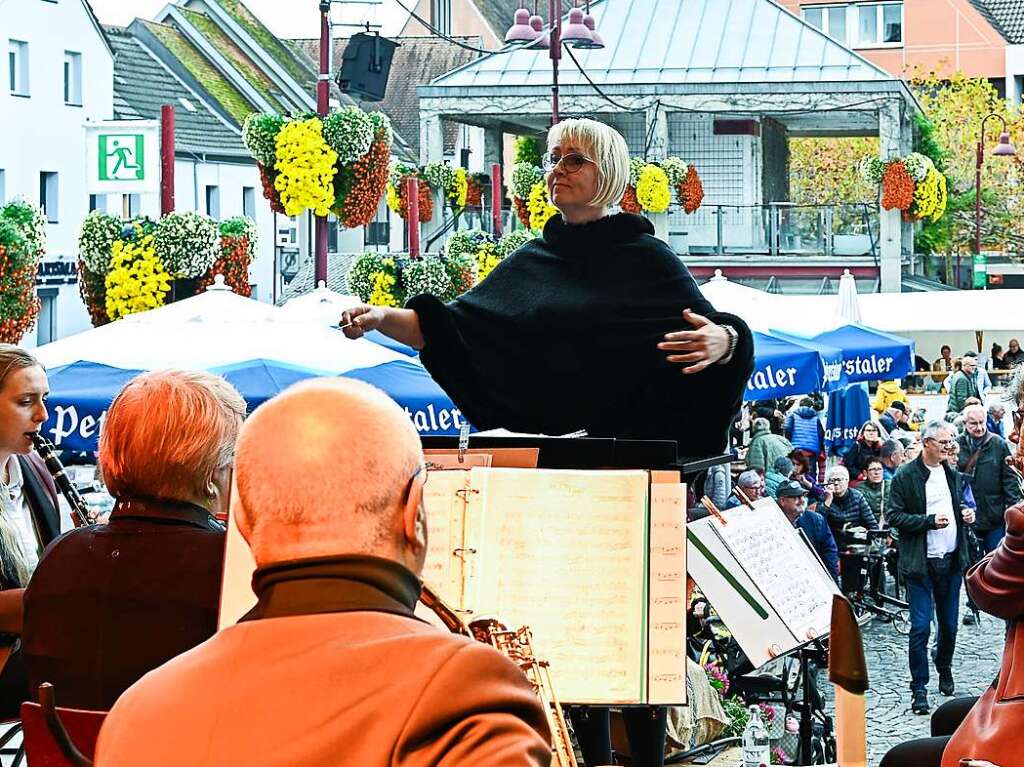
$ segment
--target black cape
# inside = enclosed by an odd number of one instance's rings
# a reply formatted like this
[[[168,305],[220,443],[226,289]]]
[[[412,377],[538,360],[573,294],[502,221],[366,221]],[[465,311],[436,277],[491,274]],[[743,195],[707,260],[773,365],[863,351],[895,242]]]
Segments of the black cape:
[[[726,449],[728,428],[740,406],[744,388],[753,368],[753,340],[746,323],[732,315],[715,312],[678,256],[656,236],[650,221],[639,216],[622,213],[585,224],[569,225],[558,215],[549,220],[542,235],[503,260],[482,283],[448,305],[429,295],[416,296],[407,305],[417,312],[425,341],[420,359],[432,375],[477,429],[502,428],[533,433],[562,434],[585,429],[590,436],[676,440],[683,456],[704,456]],[[739,343],[731,361],[688,377],[655,346],[667,332],[688,328],[681,314],[687,308],[738,331]]]

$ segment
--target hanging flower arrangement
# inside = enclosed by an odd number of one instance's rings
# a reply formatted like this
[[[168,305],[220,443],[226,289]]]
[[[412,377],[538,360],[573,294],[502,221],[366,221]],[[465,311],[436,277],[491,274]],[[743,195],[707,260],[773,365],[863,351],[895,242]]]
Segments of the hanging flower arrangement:
[[[110,319],[106,311],[106,301],[105,274],[98,274],[87,269],[84,261],[79,260],[77,266],[80,295],[86,307],[94,328],[110,323]]]
[[[414,169],[406,174],[399,173],[397,182],[388,181],[387,190],[387,203],[390,209],[399,215],[403,220],[407,220],[408,214],[408,204],[406,197],[407,183],[409,179],[416,179],[416,184],[418,195],[418,215],[420,223],[428,223],[433,217],[433,200],[430,187],[427,181],[418,176],[418,171]]]
[[[369,150],[375,138],[375,127],[367,114],[356,106],[352,105],[331,112],[322,119],[323,139],[336,154],[338,163],[345,165],[362,158]]]
[[[366,113],[354,105],[332,111],[323,117],[287,118],[272,114],[252,114],[243,125],[243,142],[259,167],[264,194],[273,210],[293,217],[309,209],[318,216],[334,212],[344,226],[351,228],[365,225],[372,221],[385,190],[393,133],[388,117],[378,112]]]
[[[444,254],[432,254],[414,259],[403,256],[394,257],[373,253],[364,253],[353,261],[346,276],[348,290],[368,304],[382,306],[401,306],[408,299],[421,294],[434,295],[445,301],[453,300],[484,280],[501,261],[537,235],[527,230],[518,230],[503,237],[496,242],[491,235],[481,230],[462,230],[450,235]]]
[[[285,209],[281,202],[279,194],[275,188],[271,173],[266,166],[258,165],[263,193],[269,204],[272,211],[285,215]]]
[[[338,154],[324,141],[321,122],[317,117],[312,119],[291,122],[282,127],[276,138],[276,160],[274,168],[278,172],[273,185],[280,195],[287,216],[296,216],[309,209],[319,216],[326,216],[335,202],[333,179],[337,171]]]
[[[83,222],[79,237],[79,289],[94,326],[99,326],[132,313],[162,306],[167,299],[171,280],[186,280],[175,285],[176,298],[187,298],[212,283],[214,274],[221,273],[236,292],[248,296],[248,269],[255,247],[255,226],[249,219],[235,219],[247,223],[232,230],[230,221],[225,223],[227,234],[223,237],[212,219],[194,212],[170,213],[156,223],[144,217],[126,222],[107,213],[94,211]]]
[[[636,189],[637,200],[645,212],[654,213],[663,213],[667,211],[671,200],[671,195],[668,176],[663,169],[654,164],[648,164],[643,169],[640,174]]]
[[[875,157],[867,157],[859,163],[859,172],[866,181],[881,186],[881,205],[886,210],[898,209],[902,211],[904,219],[910,221],[927,219],[938,221],[944,214],[948,200],[947,179],[935,166],[930,158],[920,153],[912,153],[906,157],[885,161]]]
[[[620,210],[627,213],[638,214],[642,213],[642,208],[637,198],[636,189],[631,185],[628,184],[619,203]]]
[[[619,205],[621,211],[635,214],[648,213],[666,213],[674,200],[688,214],[698,210],[703,200],[703,187],[695,166],[677,157],[671,156],[649,163],[641,158],[630,158],[630,179]]]
[[[194,278],[204,274],[210,269],[219,254],[219,237],[217,225],[213,220],[194,211],[169,213],[157,222],[154,233],[154,246],[162,263],[173,279]]]
[[[0,342],[17,343],[35,324],[41,307],[35,288],[36,274],[45,249],[45,222],[39,208],[24,201],[14,201],[0,208]]]
[[[467,180],[467,188],[466,207],[483,207],[485,189],[487,189],[490,182],[490,177],[485,173],[473,173],[468,175]]]
[[[440,297],[446,296],[451,291],[451,279],[445,265],[439,257],[433,256],[409,260],[402,269],[403,288],[407,297],[411,298],[417,295],[428,294]]]
[[[351,164],[342,166],[336,179],[336,195],[334,211],[342,225],[349,229],[367,225],[375,218],[380,200],[384,193],[388,178],[388,165],[393,137],[390,121],[382,112],[371,112],[367,115],[374,128],[374,140],[366,154]]]
[[[883,190],[882,207],[887,210],[898,209],[902,211],[908,211],[913,203],[915,186],[913,181],[902,161],[897,161],[888,165],[883,175],[882,184]]]
[[[704,191],[701,179],[694,165],[690,164],[688,167],[686,175],[682,183],[676,187],[677,191],[677,199],[687,214],[691,214],[699,209],[704,197]]]
[[[550,200],[546,181],[542,180],[534,185],[529,194],[527,205],[529,213],[529,228],[539,231],[543,229],[548,220],[559,212],[557,208],[553,206]]]
[[[162,306],[170,287],[171,277],[161,260],[157,257],[154,236],[148,233],[136,242],[116,241],[112,247],[111,270],[106,279],[106,313],[112,321],[134,313],[145,311]]]
[[[448,192],[448,201],[451,206],[456,209],[463,209],[467,204],[469,183],[467,171],[464,168],[460,167],[455,170],[452,185]]]
[[[247,217],[237,217],[224,221],[219,228],[219,245],[220,255],[197,285],[197,293],[201,292],[214,283],[215,275],[223,275],[225,284],[236,294],[246,297],[251,297],[251,287],[249,279],[249,268],[254,257],[257,238],[255,222]]]
[[[544,181],[544,174],[540,168],[528,162],[519,162],[514,165],[510,179],[510,190],[518,218],[525,227],[531,227],[530,214],[528,203],[531,192],[537,184]]]
[[[125,223],[119,218],[99,210],[94,210],[89,213],[83,221],[78,240],[78,247],[80,259],[88,270],[97,274],[105,274],[109,269],[113,243],[120,237]]]

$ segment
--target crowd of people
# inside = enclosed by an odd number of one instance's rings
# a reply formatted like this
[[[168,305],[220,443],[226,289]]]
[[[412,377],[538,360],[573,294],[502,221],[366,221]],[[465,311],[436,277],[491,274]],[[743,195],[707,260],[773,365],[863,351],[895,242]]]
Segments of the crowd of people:
[[[940,695],[952,698],[956,694],[955,652],[958,626],[977,624],[979,611],[994,603],[993,583],[1006,584],[1006,569],[1024,550],[1017,537],[1006,540],[1008,526],[1024,518],[1024,476],[1007,435],[1016,441],[1020,418],[1022,374],[1009,386],[1018,421],[1013,435],[1004,428],[1006,401],[984,402],[991,385],[986,385],[975,355],[966,352],[954,364],[946,346],[936,366],[948,364],[946,415],[930,422],[916,410],[898,381],[883,382],[876,388],[871,419],[862,424],[855,439],[842,453],[830,455],[822,427],[824,406],[813,397],[750,404],[746,449],[732,499],[725,499],[724,509],[741,505],[739,498],[773,497],[793,526],[800,529],[844,592],[851,594],[864,587],[864,575],[844,553],[853,551],[866,530],[884,534],[891,553],[892,572],[910,606],[907,658],[910,674],[910,707],[917,715],[930,713],[929,672],[934,665]],[[895,749],[882,765],[939,765],[953,732],[972,708],[955,698],[938,709],[932,729],[941,737]],[[717,506],[728,491],[729,472],[718,468],[705,483],[704,491]],[[1009,618],[1024,613],[1024,592],[1013,597],[1000,593],[996,615]],[[1010,366],[1024,362],[1024,353],[1014,338],[1009,350],[992,355]],[[968,583],[967,609],[960,615],[965,577]],[[933,623],[936,631],[933,649],[928,653]],[[986,586],[971,586],[970,574]],[[1024,569],[1012,576],[1024,581]]]

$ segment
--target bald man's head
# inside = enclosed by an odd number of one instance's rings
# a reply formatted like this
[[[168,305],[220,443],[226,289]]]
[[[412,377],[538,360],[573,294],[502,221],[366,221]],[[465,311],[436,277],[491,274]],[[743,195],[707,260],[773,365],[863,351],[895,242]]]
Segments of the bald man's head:
[[[425,553],[425,521],[422,508],[423,456],[416,430],[403,410],[380,390],[357,380],[334,378],[301,382],[258,408],[242,427],[237,444],[235,476],[241,508],[235,507],[239,526],[260,566],[295,559],[352,554],[369,554],[397,560],[419,573]]]

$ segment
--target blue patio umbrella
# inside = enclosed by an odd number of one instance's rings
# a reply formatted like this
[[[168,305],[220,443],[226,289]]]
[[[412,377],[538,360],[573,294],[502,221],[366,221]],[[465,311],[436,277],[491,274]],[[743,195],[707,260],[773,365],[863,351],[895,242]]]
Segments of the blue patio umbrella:
[[[78,451],[95,451],[102,421],[113,399],[123,386],[143,370],[123,369],[86,361],[79,361],[49,371],[50,395],[48,406],[49,417],[42,430],[60,449]],[[458,434],[462,419],[459,411],[422,366],[401,360],[372,367],[349,371],[345,375],[366,381],[382,389],[410,414],[420,434],[429,436]],[[240,391],[250,411],[292,384],[305,379],[334,374],[263,359],[257,359],[210,369],[222,375]]]
[[[754,332],[755,369],[748,382],[744,398],[749,401],[809,393],[815,391],[828,391],[835,387],[841,378],[836,351],[831,351],[829,360],[825,359],[820,349],[802,342],[769,334]]]
[[[914,371],[914,344],[912,340],[855,324],[850,324],[817,335],[809,340],[840,348],[843,353],[843,367],[848,383],[900,379]]]
[[[48,370],[50,393],[47,405],[49,416],[42,428],[43,434],[62,450],[83,451],[96,451],[99,432],[106,412],[114,397],[127,382],[143,371],[118,368],[92,362],[81,361]]]
[[[365,335],[366,340],[371,341],[379,345],[410,357],[414,357],[418,356],[418,351],[411,347],[393,339],[374,329]]]
[[[371,367],[349,371],[341,375],[362,380],[387,392],[406,410],[421,436],[445,436],[458,435],[464,418],[448,396],[421,365],[400,360]]]
[[[861,384],[853,384],[830,394],[827,412],[825,434],[826,452],[830,455],[843,456],[856,440],[860,427],[870,419],[871,413],[866,388]]]

